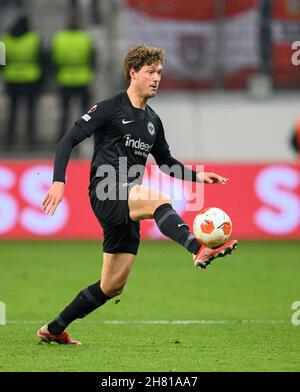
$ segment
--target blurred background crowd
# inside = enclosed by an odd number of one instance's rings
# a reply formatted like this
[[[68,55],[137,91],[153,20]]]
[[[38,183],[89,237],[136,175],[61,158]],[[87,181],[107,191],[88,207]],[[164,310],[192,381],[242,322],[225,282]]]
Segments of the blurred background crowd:
[[[184,159],[227,160],[293,160],[300,141],[300,108],[299,104],[300,68],[292,63],[293,50],[292,43],[300,39],[300,0],[294,0],[133,0],[4,0],[0,0],[0,39],[5,45],[7,63],[0,68],[0,153],[2,157],[52,157],[55,144],[72,125],[76,118],[85,113],[93,104],[126,88],[122,67],[123,57],[129,47],[138,43],[163,47],[167,54],[167,60],[158,97],[150,103],[162,116],[177,156]],[[85,158],[91,154],[91,140],[76,149],[77,156]]]

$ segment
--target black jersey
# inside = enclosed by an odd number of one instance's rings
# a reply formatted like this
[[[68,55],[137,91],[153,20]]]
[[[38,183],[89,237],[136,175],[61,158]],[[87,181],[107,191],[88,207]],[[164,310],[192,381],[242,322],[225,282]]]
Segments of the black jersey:
[[[79,119],[75,122],[75,126],[70,130],[58,144],[56,152],[54,174],[54,181],[65,181],[65,170],[73,147],[86,138],[94,134],[94,152],[91,164],[90,181],[96,177],[102,177],[109,167],[115,171],[117,182],[122,175],[122,181],[130,182],[138,178],[141,180],[148,156],[151,152],[158,165],[170,166],[177,164],[183,169],[181,176],[174,175],[179,178],[196,181],[196,172],[186,168],[178,161],[172,157],[166,140],[162,123],[159,117],[147,104],[145,110],[134,107],[125,91],[109,99],[98,103]]]
[[[135,178],[134,170],[139,168],[135,165],[140,165],[141,168],[145,166],[149,153],[153,154],[154,158],[160,161],[165,157],[170,157],[169,147],[165,139],[162,123],[156,113],[147,105],[144,110],[133,107],[128,97],[127,93],[120,93],[112,98],[96,104],[89,112],[81,118],[75,123],[79,126],[86,132],[87,136],[94,134],[94,153],[91,165],[91,181],[95,175],[97,169],[103,165],[111,165],[115,170],[118,181],[120,175],[122,175],[125,181],[126,172],[129,181]]]

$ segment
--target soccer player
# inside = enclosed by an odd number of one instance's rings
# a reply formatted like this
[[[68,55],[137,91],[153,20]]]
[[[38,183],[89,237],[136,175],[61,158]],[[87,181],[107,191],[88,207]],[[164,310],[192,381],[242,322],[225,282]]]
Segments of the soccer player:
[[[84,317],[122,292],[135,259],[140,242],[139,221],[145,219],[154,219],[161,232],[185,248],[193,255],[194,265],[199,268],[204,268],[216,258],[230,253],[237,245],[237,240],[232,240],[221,246],[211,249],[200,243],[191,233],[188,226],[172,207],[172,202],[168,196],[156,190],[141,185],[148,154],[151,153],[161,168],[176,166],[181,169],[170,175],[181,179],[210,184],[226,184],[228,179],[214,173],[193,171],[172,157],[165,138],[163,126],[159,117],[147,103],[148,99],[155,96],[160,83],[165,57],[164,51],[160,48],[138,45],[129,50],[124,59],[124,71],[129,84],[129,88],[113,97],[96,104],[76,122],[73,128],[69,130],[57,145],[55,157],[53,182],[43,202],[43,210],[53,215],[64,194],[66,168],[73,148],[84,139],[94,134],[94,153],[91,164],[89,193],[91,206],[104,232],[101,279],[81,291],[74,299],[55,319],[38,330],[37,334],[41,341],[80,345],[80,342],[70,337],[65,330],[68,325],[76,319]]]

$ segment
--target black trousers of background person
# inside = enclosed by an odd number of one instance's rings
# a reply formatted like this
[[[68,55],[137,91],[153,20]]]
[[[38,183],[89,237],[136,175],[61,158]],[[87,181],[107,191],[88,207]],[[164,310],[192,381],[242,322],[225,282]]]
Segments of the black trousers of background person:
[[[8,112],[8,121],[6,137],[6,141],[8,146],[13,146],[16,140],[16,127],[18,119],[18,114],[20,111],[20,103],[25,104],[26,110],[26,142],[30,147],[34,147],[36,144],[36,123],[37,103],[40,91],[40,86],[39,82],[34,84],[6,84],[6,91],[9,99]]]
[[[68,124],[70,110],[73,99],[75,98],[79,99],[80,103],[81,111],[82,111],[81,115],[85,113],[89,110],[90,106],[90,94],[89,89],[86,85],[86,87],[76,87],[60,88],[60,94],[61,106],[60,104],[61,115],[59,129],[58,141],[63,137],[66,132],[70,127],[70,124]]]

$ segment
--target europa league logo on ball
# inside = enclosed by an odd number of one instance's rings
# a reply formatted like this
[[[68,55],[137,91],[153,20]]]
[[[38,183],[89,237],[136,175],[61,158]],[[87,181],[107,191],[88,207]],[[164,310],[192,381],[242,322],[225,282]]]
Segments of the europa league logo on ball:
[[[4,42],[1,42],[0,40],[0,65],[6,65],[6,51]]]

